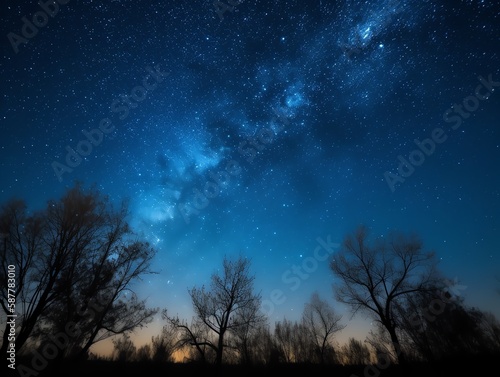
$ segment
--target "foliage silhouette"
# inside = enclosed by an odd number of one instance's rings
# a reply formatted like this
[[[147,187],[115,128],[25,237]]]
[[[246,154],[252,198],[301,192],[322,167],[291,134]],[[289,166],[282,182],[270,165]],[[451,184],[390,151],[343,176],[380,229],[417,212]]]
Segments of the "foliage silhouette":
[[[361,226],[352,235],[348,235],[343,242],[342,249],[333,257],[330,266],[335,275],[340,279],[340,283],[334,286],[337,300],[350,306],[354,314],[360,310],[365,312],[385,327],[389,334],[394,348],[394,353],[399,362],[405,362],[405,355],[399,347],[400,341],[396,330],[398,326],[397,308],[407,295],[420,291],[427,291],[438,279],[435,267],[436,263],[433,253],[424,253],[421,240],[414,235],[407,236],[399,233],[390,234],[387,240],[383,238],[370,242],[367,227]]]
[[[85,189],[81,183],[76,183],[58,200],[50,200],[44,209],[30,214],[24,200],[12,199],[0,209],[0,232],[7,235],[0,254],[0,286],[6,286],[7,268],[10,264],[16,266],[17,299],[16,348],[18,355],[25,355],[29,358],[34,351],[55,350],[57,357],[44,357],[46,362],[56,363],[67,357],[85,358],[90,347],[97,342],[115,335],[129,332],[148,323],[159,309],[148,309],[144,300],[140,300],[132,289],[134,284],[146,274],[153,273],[149,265],[156,251],[147,243],[137,237],[128,225],[128,202],[123,200],[117,207],[95,188]],[[2,289],[2,309],[7,315],[6,290]],[[1,352],[5,355],[7,327],[5,323]],[[22,366],[28,370],[33,369],[33,361]]]

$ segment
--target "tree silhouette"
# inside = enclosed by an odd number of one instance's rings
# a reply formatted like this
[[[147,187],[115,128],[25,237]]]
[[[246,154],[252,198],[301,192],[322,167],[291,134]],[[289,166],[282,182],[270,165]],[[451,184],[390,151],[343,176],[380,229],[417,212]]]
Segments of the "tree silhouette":
[[[341,325],[342,316],[336,313],[330,305],[326,301],[322,300],[317,292],[315,292],[311,295],[311,299],[306,304],[302,316],[302,320],[308,331],[311,335],[312,339],[315,344],[319,354],[319,361],[322,365],[325,363],[328,350],[333,351],[333,347],[331,341],[335,334],[345,328],[346,325]]]
[[[177,349],[187,349],[190,361],[198,361],[205,362],[210,359],[209,354],[214,351],[212,344],[214,344],[212,330],[207,326],[198,318],[194,317],[189,325],[186,320],[182,319],[177,316],[173,317],[169,316],[165,308],[162,313],[163,318],[167,320],[169,326],[173,327],[179,335],[175,347]]]
[[[161,334],[152,337],[151,353],[151,357],[153,361],[158,362],[172,362],[174,353],[177,350],[178,346],[177,328],[173,327],[169,322],[164,326],[163,326]]]
[[[135,360],[139,361],[140,362],[148,361],[152,360],[152,348],[150,344],[146,344],[139,347],[136,351]]]
[[[408,297],[401,311],[400,329],[406,338],[408,343],[407,348],[412,349],[416,354],[416,358],[427,361],[433,361],[445,358],[462,358],[474,355],[498,354],[500,350],[500,324],[492,314],[484,313],[476,308],[466,306],[462,297],[453,296],[445,287],[436,287],[434,291],[416,292]]]
[[[284,318],[283,320],[275,323],[274,334],[274,338],[277,351],[282,362],[289,363],[301,361],[301,358],[307,359],[313,355],[313,349],[311,342],[308,344],[304,344],[303,340],[308,338],[305,334],[307,331],[305,327],[300,324],[291,321]]]
[[[128,334],[123,334],[122,336],[112,340],[114,347],[112,358],[117,361],[125,362],[126,361],[130,361],[136,356],[137,350],[135,345]]]
[[[226,339],[230,334],[242,329],[260,325],[265,322],[265,316],[260,313],[261,297],[253,292],[253,284],[255,277],[250,274],[250,260],[241,256],[234,260],[224,257],[222,274],[213,273],[208,290],[204,285],[200,288],[194,287],[189,290],[193,305],[195,317],[190,327],[178,318],[167,317],[170,323],[182,331],[181,344],[194,346],[203,359],[206,359],[206,346],[216,354],[214,362],[217,367],[221,366],[225,347],[228,346]]]
[[[400,363],[404,363],[406,359],[404,354],[399,347],[399,341],[397,331],[398,321],[396,308],[403,302],[405,296],[415,292],[428,290],[437,279],[434,257],[434,253],[424,253],[422,241],[416,236],[408,236],[398,233],[391,233],[387,239],[378,239],[370,245],[367,238],[367,229],[362,225],[353,234],[346,237],[339,252],[334,255],[330,265],[333,272],[340,280],[339,284],[334,285],[337,300],[350,306],[354,315],[361,309],[381,324],[388,331],[397,358]]]
[[[271,355],[274,349],[273,339],[268,325],[263,323],[252,328],[249,332],[246,339],[245,338],[246,343],[244,347],[239,345],[237,341],[236,346],[239,351],[240,349],[240,364],[268,364],[270,361]]]
[[[16,313],[11,312],[8,303],[8,289],[2,289],[0,293],[2,310],[5,315],[14,314],[23,314],[22,321],[17,321],[16,326],[23,322],[23,327],[20,331],[18,326],[17,332],[16,347],[18,352],[26,339],[23,340],[22,334],[31,332],[44,307],[50,303],[50,297],[47,298],[51,285],[44,295],[42,283],[48,285],[48,271],[38,271],[38,264],[43,263],[42,245],[45,220],[41,214],[34,214],[30,216],[27,212],[26,203],[20,199],[12,199],[2,206],[0,213],[0,231],[3,235],[0,257],[1,268],[0,277],[0,286],[7,287],[7,282],[9,267],[15,267],[15,279]],[[6,321],[3,331],[2,346],[0,350],[4,354],[7,350],[9,329]],[[50,283],[54,286],[54,278]],[[36,310],[37,306],[41,309]]]
[[[16,343],[17,352],[31,353],[27,345],[43,347],[50,343],[57,345],[57,360],[69,355],[85,355],[92,344],[108,337],[130,331],[145,324],[151,319],[157,309],[147,309],[144,301],[139,300],[131,289],[133,283],[146,274],[151,273],[150,264],[155,252],[148,244],[138,239],[127,224],[128,210],[127,202],[123,200],[116,210],[111,200],[94,189],[86,190],[78,183],[64,194],[60,200],[50,200],[45,209],[29,215],[23,200],[12,200],[4,205],[0,212],[0,233],[7,234],[0,257],[1,268],[0,285],[4,283],[5,277],[4,273],[10,264],[16,267],[18,325]],[[2,296],[2,308],[7,314],[6,299]],[[3,353],[6,346],[4,329]]]
[[[333,352],[332,339],[335,334],[346,327],[340,323],[342,316],[335,313],[333,309],[328,303],[327,301],[322,300],[317,292],[314,292],[311,296],[310,301],[306,303],[302,317],[303,324],[305,325],[312,339],[316,346],[316,349],[319,354],[319,361],[322,365],[326,361],[328,351]]]
[[[371,363],[371,354],[370,350],[368,346],[362,342],[352,337],[350,337],[347,343],[342,346],[341,353],[342,362],[345,364],[362,365],[367,365]]]
[[[229,344],[234,348],[238,355],[238,361],[242,364],[250,364],[255,361],[254,348],[260,342],[265,343],[265,338],[256,339],[257,336],[264,336],[265,332],[264,328],[265,324],[263,320],[258,323],[245,321],[245,318],[249,318],[259,316],[260,307],[253,305],[249,305],[248,307],[244,308],[236,314],[235,321],[242,324],[241,326],[234,327],[229,336]]]

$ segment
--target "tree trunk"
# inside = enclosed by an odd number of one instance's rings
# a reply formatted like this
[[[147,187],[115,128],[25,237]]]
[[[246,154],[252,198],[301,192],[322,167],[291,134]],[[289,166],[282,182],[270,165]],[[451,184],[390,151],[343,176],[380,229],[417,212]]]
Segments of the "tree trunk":
[[[224,333],[222,330],[221,333],[219,335],[217,351],[216,356],[216,360],[215,364],[218,369],[221,365],[222,363],[223,349],[223,345]]]
[[[405,355],[401,348],[396,331],[395,327],[389,325],[388,329],[391,339],[392,344],[395,352],[397,362],[401,365],[407,364],[407,360]]]

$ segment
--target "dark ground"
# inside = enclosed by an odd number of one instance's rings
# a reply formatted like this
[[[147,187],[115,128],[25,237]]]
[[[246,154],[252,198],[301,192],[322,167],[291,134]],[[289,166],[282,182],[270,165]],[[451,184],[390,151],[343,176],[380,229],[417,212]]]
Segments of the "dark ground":
[[[171,376],[176,377],[203,376],[260,377],[286,375],[319,376],[352,377],[434,377],[470,375],[475,376],[500,376],[500,355],[496,356],[479,356],[472,358],[459,358],[434,363],[420,364],[414,364],[404,367],[396,365],[391,365],[384,369],[380,369],[375,366],[369,369],[365,366],[344,366],[336,365],[324,366],[313,364],[283,364],[259,366],[224,365],[217,371],[213,366],[197,364],[157,364],[150,362],[140,362],[126,363],[107,361],[86,361],[77,365],[69,363],[65,364],[57,371],[48,369],[40,371],[37,377],[52,377],[85,376],[96,377],[101,375],[127,377],[132,376],[141,376],[148,377],[159,376],[164,377]]]

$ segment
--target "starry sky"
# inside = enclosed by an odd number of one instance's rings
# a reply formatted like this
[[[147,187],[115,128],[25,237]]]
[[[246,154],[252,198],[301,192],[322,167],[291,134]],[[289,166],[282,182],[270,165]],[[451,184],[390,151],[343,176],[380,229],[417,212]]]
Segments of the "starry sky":
[[[189,318],[192,306],[186,288],[207,283],[211,274],[222,265],[223,255],[251,257],[256,289],[268,304],[273,290],[280,290],[285,298],[279,305],[265,306],[271,322],[283,319],[297,320],[312,292],[317,290],[344,318],[348,325],[342,336],[357,334],[367,323],[364,318],[350,320],[348,308],[333,301],[333,276],[324,257],[361,223],[367,225],[375,237],[395,230],[418,233],[427,249],[436,251],[442,272],[466,287],[462,292],[469,304],[500,315],[499,277],[500,151],[499,111],[500,105],[500,8],[497,2],[484,0],[262,1],[214,1],[64,0],[43,7],[36,1],[3,0],[1,5],[0,118],[0,201],[23,196],[32,210],[43,208],[48,199],[58,198],[76,181],[93,184],[117,201],[130,198],[132,226],[159,250],[152,267],[160,273],[147,277],[134,288],[148,303]]]

